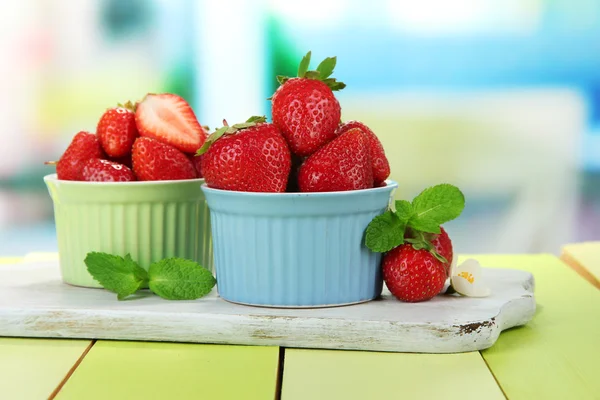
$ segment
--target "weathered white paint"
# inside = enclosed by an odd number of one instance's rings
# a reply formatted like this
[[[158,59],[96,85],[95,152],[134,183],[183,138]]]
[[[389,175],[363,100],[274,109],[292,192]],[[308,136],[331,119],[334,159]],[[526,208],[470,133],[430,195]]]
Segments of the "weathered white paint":
[[[89,289],[70,286],[61,282],[57,264],[53,263],[18,264],[0,267],[0,336],[76,338],[235,344],[337,349],[352,349],[378,351],[440,353],[462,352],[486,349],[494,344],[502,330],[527,323],[535,313],[532,275],[522,271],[497,269],[484,269],[484,275],[493,293],[487,298],[440,296],[428,302],[410,304],[397,301],[385,291],[382,299],[358,305],[321,309],[270,309],[231,304],[219,298],[215,290],[207,297],[194,301],[167,301],[145,292],[137,298],[119,302],[113,293],[100,289]]]

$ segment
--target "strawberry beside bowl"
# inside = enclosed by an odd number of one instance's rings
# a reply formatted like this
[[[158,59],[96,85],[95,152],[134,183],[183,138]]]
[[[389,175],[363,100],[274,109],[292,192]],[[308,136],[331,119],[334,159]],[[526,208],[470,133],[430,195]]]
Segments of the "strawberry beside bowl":
[[[168,257],[178,257],[193,260],[212,271],[212,251],[209,213],[201,187],[204,179],[118,182],[94,182],[59,180],[55,173],[43,177],[53,202],[62,278],[65,283],[86,287],[102,287],[88,272],[84,260],[88,252],[95,251],[124,256],[128,253],[146,270],[152,263]]]
[[[347,305],[370,301],[380,295],[383,283],[380,266],[381,254],[372,252],[364,245],[364,232],[371,220],[386,210],[398,183],[388,180],[384,186],[370,189],[336,192],[302,193],[261,193],[221,190],[202,185],[211,217],[214,260],[219,295],[230,302],[267,307],[323,307]]]

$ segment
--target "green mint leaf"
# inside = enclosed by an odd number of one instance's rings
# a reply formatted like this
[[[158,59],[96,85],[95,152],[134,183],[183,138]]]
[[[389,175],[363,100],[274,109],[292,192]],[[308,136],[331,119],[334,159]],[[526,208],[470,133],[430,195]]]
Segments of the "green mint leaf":
[[[396,200],[395,203],[396,214],[400,219],[405,224],[411,219],[414,214],[414,211],[411,203],[405,200]]]
[[[405,223],[394,213],[390,211],[386,211],[385,213],[374,218],[369,224],[366,230],[365,239],[366,246],[373,252],[386,252],[404,243],[404,237]]]
[[[211,145],[215,142],[226,133],[231,128],[227,126],[225,126],[218,129],[214,132],[206,139],[204,143],[197,152],[196,155],[202,155],[207,152]]]
[[[412,203],[414,214],[408,223],[411,228],[425,232],[440,233],[440,225],[456,218],[462,213],[465,205],[465,199],[463,193],[455,186],[448,184],[441,184],[426,189],[415,198]]]
[[[333,72],[335,67],[337,58],[335,57],[328,57],[323,60],[319,65],[316,70],[320,73],[320,79],[324,80],[325,79],[329,78]]]
[[[176,258],[168,258],[152,264],[149,269],[149,287],[151,291],[163,298],[170,300],[191,300],[200,298],[209,293],[217,282],[211,272],[204,268],[194,261]]]
[[[424,219],[418,219],[414,216],[408,223],[407,225],[415,230],[432,233],[439,234],[441,233],[440,224],[434,220]]]
[[[311,56],[311,51],[309,51],[303,58],[300,63],[299,65],[298,72],[298,77],[304,77],[309,67]]]
[[[106,289],[111,291],[117,293],[119,301],[141,289],[148,281],[148,273],[142,268],[127,254],[124,258],[117,256],[99,252],[89,252],[84,261],[90,274],[96,280]]]

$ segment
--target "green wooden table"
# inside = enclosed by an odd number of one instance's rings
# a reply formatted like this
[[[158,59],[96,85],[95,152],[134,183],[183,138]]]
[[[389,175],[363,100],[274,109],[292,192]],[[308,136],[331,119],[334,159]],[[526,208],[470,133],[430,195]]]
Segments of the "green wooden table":
[[[596,366],[600,355],[600,291],[563,261],[551,255],[475,255],[485,266],[522,269],[533,273],[536,280],[537,315],[528,325],[504,332],[493,347],[481,352],[442,355],[316,350],[267,347],[76,340],[0,338],[0,399],[235,399],[373,399],[377,398],[428,399],[438,398],[449,399],[600,399],[600,369]],[[580,268],[594,275],[600,265],[600,242],[586,246],[586,257],[575,256]],[[34,253],[28,259],[49,257]],[[565,246],[566,253],[573,247]]]

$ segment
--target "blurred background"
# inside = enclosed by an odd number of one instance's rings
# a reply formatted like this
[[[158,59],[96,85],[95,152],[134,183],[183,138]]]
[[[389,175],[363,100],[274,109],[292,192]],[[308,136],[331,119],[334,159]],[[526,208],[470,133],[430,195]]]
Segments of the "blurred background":
[[[203,1],[181,0],[23,0],[1,3],[0,9],[0,256],[18,256],[33,251],[57,251],[51,202],[41,177],[55,171],[42,162],[58,159],[74,134],[81,130],[93,131],[103,111],[121,101],[141,99],[146,92],[175,92],[190,101],[201,123],[214,128],[221,120],[240,121],[257,114],[271,115],[268,98],[276,88],[275,74],[295,74],[299,60],[310,49],[313,53],[313,68],[324,57],[338,55],[335,76],[348,85],[339,95],[344,120],[359,119],[371,126],[382,140],[392,167],[392,178],[401,183],[396,197],[410,199],[428,185],[447,182],[461,186],[468,202],[463,217],[446,225],[457,251],[507,253],[542,252],[558,253],[562,244],[600,238],[600,0],[356,0],[253,1],[233,0]]]

